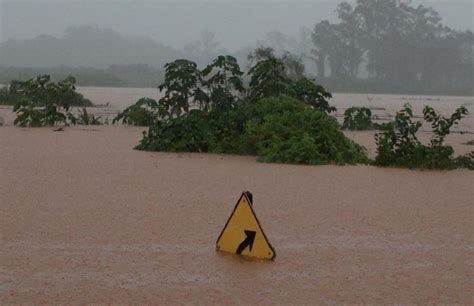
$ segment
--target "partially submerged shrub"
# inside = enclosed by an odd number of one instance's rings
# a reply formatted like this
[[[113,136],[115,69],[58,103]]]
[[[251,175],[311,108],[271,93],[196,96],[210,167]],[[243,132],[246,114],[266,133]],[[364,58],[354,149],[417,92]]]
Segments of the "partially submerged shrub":
[[[179,117],[172,118],[155,122],[146,132],[143,132],[143,137],[136,149],[154,151],[191,152],[204,152],[238,154],[247,154],[244,138],[245,125],[247,120],[246,114],[247,108],[240,107],[230,111],[214,110],[207,112],[200,110],[192,110],[188,113]]]
[[[324,89],[324,87],[315,83],[313,80],[308,79],[303,76],[295,81],[292,81],[291,86],[289,90],[289,95],[305,103],[313,108],[322,112],[329,113],[336,111],[336,109],[334,106],[330,106],[328,100],[332,98],[332,94]]]
[[[202,110],[209,110],[209,97],[201,88],[203,80],[202,72],[197,67],[197,63],[184,59],[179,59],[165,65],[165,71],[164,82],[158,86],[159,90],[165,94],[159,101],[160,103],[165,109],[170,116],[179,116],[190,111],[194,106]]]
[[[208,120],[208,114],[200,110],[192,110],[185,115],[161,121],[157,121],[149,128],[148,132],[143,132],[143,138],[140,143],[136,148],[140,150],[157,151],[186,152],[208,152],[210,127]]]
[[[458,124],[461,119],[468,114],[468,109],[464,106],[460,107],[448,118],[442,116],[438,113],[431,107],[426,106],[423,110],[424,120],[431,123],[432,129],[434,135],[430,142],[432,147],[442,146],[445,138],[450,132],[451,127]]]
[[[249,122],[246,132],[248,138],[255,148],[259,160],[266,162],[293,163],[298,164],[326,164],[330,163],[345,164],[366,163],[368,159],[364,149],[351,141],[339,130],[339,126],[336,120],[322,112],[314,110],[297,100],[290,97],[282,96],[260,100],[255,107],[262,116],[255,118]],[[274,111],[267,112],[268,108]]]
[[[121,122],[125,124],[133,125],[138,126],[150,126],[161,117],[165,116],[167,112],[165,111],[164,107],[159,105],[158,102],[153,99],[149,98],[141,98],[133,105],[128,107],[121,112],[120,111],[114,119],[113,119],[112,123]]]
[[[272,98],[263,99],[254,104],[239,107],[226,112],[218,110],[207,112],[199,110],[192,110],[188,114],[178,117],[156,122],[144,136],[137,149],[157,151],[176,151],[251,154],[257,154],[260,161],[303,164],[352,163],[363,163],[368,161],[365,150],[348,139],[340,131],[336,120],[321,112],[313,109],[302,102],[290,97],[281,96]]]
[[[0,105],[15,105],[19,100],[23,99],[23,97],[10,91],[8,87],[2,87],[4,88],[0,88]]]
[[[454,159],[455,164],[457,168],[464,168],[472,170],[474,170],[474,151],[465,155],[459,156]]]
[[[210,112],[208,118],[211,130],[209,137],[209,151],[215,153],[240,154],[251,154],[251,150],[247,145],[245,131],[247,122],[251,116],[249,107],[245,105],[239,105],[228,111],[222,111],[216,110]]]
[[[102,116],[96,116],[93,114],[89,113],[85,107],[80,110],[76,118],[76,115],[73,120],[74,120],[73,124],[84,125],[101,125],[103,124],[101,120]]]
[[[245,89],[241,78],[243,74],[235,57],[227,55],[228,56],[219,56],[202,71],[203,85],[207,87],[209,96],[210,109],[228,110],[236,106],[240,100],[240,96],[245,92]]]
[[[75,91],[75,78],[69,77],[64,80],[57,83],[50,82],[50,77],[46,74],[24,82],[13,81],[9,88],[9,94],[19,98],[15,103],[13,110],[17,115],[14,124],[24,127],[28,126],[30,127],[53,126],[60,123],[69,124],[76,124],[75,117],[69,112],[70,106],[87,106],[93,104],[88,100],[83,98],[83,96]]]
[[[46,126],[53,126],[59,123],[67,123],[69,110],[71,104],[77,97],[75,90],[75,79],[71,77],[57,83],[52,83],[49,76],[45,75],[23,82],[17,82],[13,83],[10,90],[23,97],[15,104],[13,111],[17,113],[17,117],[14,121],[15,125],[35,127]]]
[[[344,121],[342,127],[343,129],[354,130],[369,130],[374,128],[374,125],[371,119],[372,114],[370,109],[363,107],[349,107],[344,113]]]
[[[449,133],[452,126],[457,124],[468,113],[467,109],[463,106],[459,108],[448,118],[444,117],[437,113],[430,107],[425,107],[423,111],[424,115],[424,119],[432,125],[432,130],[434,134],[430,141],[430,145],[423,145],[415,135],[423,123],[419,121],[412,121],[413,113],[410,105],[406,104],[402,110],[396,114],[395,121],[385,125],[381,133],[376,135],[377,150],[378,154],[375,161],[375,165],[386,166],[395,166],[413,168],[438,169],[452,169],[460,167],[474,169],[474,153],[454,158],[454,151],[452,147],[448,145],[444,145],[444,139]]]
[[[21,100],[29,100],[22,93],[21,85],[26,82],[12,81],[10,85],[11,86],[0,88],[0,105],[10,105],[14,106],[16,104],[20,103]],[[92,102],[88,99],[84,98],[83,95],[75,91],[68,99],[68,105],[73,106],[84,107],[93,106]]]
[[[333,96],[328,92],[322,86],[317,84],[313,81],[293,71],[293,73],[288,71],[293,66],[292,70],[298,69],[294,67],[297,63],[288,67],[285,63],[283,59],[272,57],[259,61],[248,71],[251,78],[249,85],[249,100],[255,102],[262,98],[272,97],[282,95],[289,96],[299,100],[317,110],[328,113],[336,111],[335,107],[329,105],[328,100]]]
[[[90,100],[86,98],[81,94],[75,91],[74,92],[70,98],[69,99],[68,103],[70,106],[77,107],[89,107],[93,106],[93,104]]]
[[[282,60],[277,58],[270,58],[265,60],[259,61],[250,69],[248,73],[251,77],[249,85],[249,96],[250,100],[257,101],[262,98],[281,95],[282,94],[287,94],[290,84],[290,80],[286,73],[285,66]]]

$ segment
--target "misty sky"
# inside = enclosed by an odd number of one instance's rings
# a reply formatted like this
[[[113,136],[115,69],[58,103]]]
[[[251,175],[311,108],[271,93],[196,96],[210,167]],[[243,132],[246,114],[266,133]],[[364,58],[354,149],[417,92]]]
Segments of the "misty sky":
[[[253,0],[219,0],[209,1],[187,0],[164,1],[138,0],[84,0],[80,1],[48,0],[0,0],[0,41],[11,39],[27,39],[42,34],[61,35],[67,26],[88,24],[113,29],[125,35],[143,35],[172,46],[181,47],[191,41],[200,39],[201,31],[215,31],[217,41],[225,48],[234,49],[253,43],[272,30],[278,30],[288,35],[297,36],[302,25],[311,28],[318,22],[324,19],[335,20],[334,8],[341,0],[315,0],[311,1],[295,0],[291,1]],[[414,0],[413,4],[422,4],[426,6],[432,6],[439,11],[446,25],[461,30],[474,29],[474,0]]]

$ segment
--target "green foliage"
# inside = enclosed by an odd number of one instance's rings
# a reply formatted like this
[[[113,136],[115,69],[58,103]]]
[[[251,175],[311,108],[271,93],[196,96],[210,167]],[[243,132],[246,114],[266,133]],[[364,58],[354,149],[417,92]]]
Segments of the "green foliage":
[[[166,116],[167,112],[163,106],[153,99],[149,98],[141,98],[133,105],[128,107],[121,112],[119,112],[112,122],[114,124],[121,121],[124,124],[139,126],[150,126],[156,121],[160,118]]]
[[[248,109],[243,107],[239,107],[228,111],[223,111],[218,109],[207,112],[199,110],[192,110],[188,113],[182,116],[156,122],[150,127],[148,131],[143,133],[143,138],[135,149],[154,151],[191,152],[204,152],[238,154],[247,154],[243,137]]]
[[[243,104],[233,109],[227,111],[217,110],[206,112],[199,110],[193,110],[182,116],[160,121],[151,126],[148,132],[144,132],[144,137],[136,148],[141,150],[203,152],[241,154],[257,154],[259,160],[267,162],[278,162],[304,164],[347,163],[363,163],[368,161],[365,150],[348,139],[340,132],[336,120],[323,113],[313,109],[302,102],[290,97],[281,96],[261,100],[253,104]]]
[[[81,109],[83,110],[79,110],[79,114],[73,119],[70,121],[74,124],[83,125],[101,125],[103,124],[101,120],[102,116],[95,116],[94,114],[90,114],[85,107]]]
[[[18,101],[23,98],[19,95],[14,93],[11,93],[7,87],[3,87],[5,88],[0,88],[0,105],[13,105],[18,102]]]
[[[462,106],[453,113],[450,118],[446,118],[437,113],[432,107],[426,106],[423,111],[425,121],[431,123],[432,129],[435,135],[431,140],[431,146],[434,147],[442,146],[445,138],[450,132],[451,127],[458,124],[461,119],[468,114],[468,109],[464,106]]]
[[[251,100],[255,101],[261,98],[281,95],[287,93],[289,85],[289,80],[286,74],[284,63],[280,59],[274,58],[270,58],[257,62],[248,72],[251,77],[249,85],[249,95]]]
[[[159,87],[166,90],[162,113],[151,113],[146,121],[150,126],[137,148],[141,150],[166,151],[206,152],[256,155],[260,161],[305,164],[349,164],[369,162],[365,149],[346,138],[339,128],[338,122],[327,114],[335,110],[327,101],[332,96],[323,87],[304,77],[289,76],[284,63],[270,53],[262,52],[268,58],[259,60],[250,70],[251,78],[247,97],[240,97],[244,90],[241,79],[241,70],[233,57],[218,57],[200,73],[193,62],[182,60],[167,65],[166,82]],[[464,107],[459,108],[450,118],[443,117],[429,107],[424,108],[424,119],[432,125],[434,135],[429,146],[422,145],[416,136],[422,122],[414,121],[411,106],[407,104],[396,116],[394,121],[381,126],[382,132],[376,135],[378,155],[374,164],[381,166],[397,166],[417,168],[449,169],[459,167],[473,168],[473,154],[453,158],[453,148],[442,144],[452,126],[468,113]],[[369,108],[349,108],[345,113],[344,127],[350,129],[365,129],[377,126],[371,122],[371,113]],[[199,109],[191,109],[190,98],[198,102]]]
[[[78,102],[78,95],[75,91],[75,79],[71,77],[57,83],[51,83],[49,75],[45,75],[23,82],[12,82],[9,91],[22,97],[22,99],[18,100],[13,109],[17,116],[14,122],[15,125],[35,127],[46,126],[53,126],[60,123],[67,123],[69,117],[68,113],[72,102]]]
[[[465,168],[470,170],[474,170],[474,151],[465,155],[459,156],[454,159],[455,167],[458,168]]]
[[[248,123],[246,133],[250,142],[254,147],[259,160],[266,162],[305,164],[325,164],[332,163],[343,164],[347,163],[351,164],[368,162],[365,150],[345,137],[339,129],[337,121],[322,112],[314,110],[297,100],[290,97],[281,96],[273,98],[262,99],[254,106],[256,117]]]
[[[412,168],[439,169],[451,169],[462,167],[473,169],[474,162],[473,153],[464,156],[454,157],[454,151],[451,146],[443,144],[446,135],[448,135],[451,127],[459,122],[467,113],[467,109],[463,107],[458,108],[450,118],[446,118],[438,114],[430,107],[425,107],[423,111],[425,121],[431,123],[432,127],[433,135],[428,146],[421,143],[415,135],[423,123],[419,121],[412,121],[413,113],[410,105],[406,104],[404,109],[397,113],[394,121],[384,126],[382,132],[376,135],[377,150],[378,154],[375,161],[375,165],[386,166],[396,166]]]
[[[344,113],[344,121],[342,127],[343,129],[354,130],[368,130],[374,128],[374,124],[372,122],[371,118],[372,114],[369,108],[363,107],[349,107]]]
[[[22,100],[28,100],[28,98],[23,95],[19,92],[18,93],[19,88],[18,88],[20,84],[25,82],[20,82],[15,80],[11,82],[9,87],[0,88],[0,105],[11,105],[13,106],[18,103]],[[84,98],[80,93],[74,92],[68,99],[68,104],[71,106],[77,106],[82,107],[93,106],[92,102],[88,99]]]
[[[254,153],[246,140],[247,138],[245,134],[246,124],[251,116],[251,111],[247,105],[242,104],[236,106],[230,111],[222,111],[218,110],[210,112],[208,118],[211,129],[211,132],[209,138],[209,152],[217,153],[236,154],[252,154]]]
[[[416,133],[423,123],[419,122],[412,122],[413,112],[411,107],[409,104],[405,104],[404,108],[396,114],[394,121],[387,124],[381,134],[376,135],[377,150],[378,154],[375,161],[376,165],[386,166],[393,165],[409,167],[416,164],[416,160],[412,160],[416,157],[416,149],[422,145],[417,138]]]
[[[159,151],[184,152],[208,152],[209,144],[209,138],[210,128],[208,120],[208,114],[201,110],[192,110],[186,114],[179,117],[170,118],[169,120],[155,122],[149,129],[148,132],[143,132],[143,138],[140,143],[136,148],[140,150]]]
[[[289,95],[322,112],[329,113],[336,111],[336,109],[334,106],[330,106],[328,100],[332,98],[332,94],[324,89],[322,86],[317,84],[313,81],[304,77],[302,77],[290,83]]]
[[[197,67],[196,63],[183,59],[179,59],[165,65],[165,73],[164,82],[158,87],[160,91],[165,91],[165,96],[158,101],[163,105],[170,116],[179,116],[190,111],[191,107],[196,106],[203,110],[209,110],[209,98],[205,92],[201,89],[202,79],[202,73]]]
[[[166,65],[165,82],[158,87],[161,91],[165,90],[165,96],[160,100],[160,104],[164,106],[169,117],[180,116],[189,112],[190,108],[196,108],[207,112],[211,110],[229,110],[235,107],[240,103],[253,103],[262,98],[283,95],[288,95],[300,100],[314,108],[327,113],[335,111],[334,107],[329,106],[328,100],[332,97],[323,87],[300,75],[305,69],[298,66],[302,64],[293,55],[286,53],[283,59],[276,58],[270,49],[255,50],[255,55],[250,55],[258,62],[248,71],[251,77],[248,90],[244,88],[242,78],[243,73],[234,57],[230,56],[219,56],[201,72],[197,69],[197,65],[193,62],[185,60],[178,60]],[[242,95],[246,92],[248,93],[247,98]]]
[[[328,99],[332,98],[331,93],[327,92],[324,88],[313,81],[299,74],[305,70],[298,67],[299,62],[295,60],[293,56],[287,53],[284,59],[280,59],[273,56],[259,61],[249,71],[251,78],[249,86],[249,99],[254,102],[262,98],[283,95],[291,96],[320,111],[328,113],[336,111],[335,107],[329,105]],[[261,53],[255,51],[255,59]]]
[[[211,104],[212,108],[226,110],[234,107],[239,100],[239,97],[235,94],[244,94],[245,89],[241,78],[243,74],[235,58],[228,55],[226,56],[220,56],[217,58],[202,71],[202,74],[205,79],[204,84],[209,90]]]
[[[160,86],[161,90],[166,89],[166,96],[160,101],[165,105],[168,117],[153,115],[155,119],[136,148],[142,150],[204,152],[240,154],[257,154],[262,161],[310,164],[339,163],[356,163],[368,161],[365,150],[347,139],[339,130],[337,122],[326,114],[336,110],[326,101],[332,96],[323,87],[300,75],[304,70],[296,59],[289,54],[285,54],[285,61],[274,56],[271,50],[256,50],[252,58],[258,60],[249,72],[251,76],[247,97],[242,96],[245,91],[241,78],[242,73],[236,59],[230,56],[219,56],[200,73],[194,63],[182,59],[166,65],[165,83]],[[190,100],[198,101],[199,109],[191,109]]]
[[[165,80],[159,87],[160,91],[165,91],[165,96],[158,101],[163,106],[169,117],[180,116],[187,113],[192,109],[199,109],[208,112],[211,110],[228,110],[236,106],[245,91],[243,84],[242,77],[243,73],[234,57],[228,55],[226,56],[219,56],[201,71],[197,67],[196,63],[183,59],[177,60],[171,63],[165,64]]]

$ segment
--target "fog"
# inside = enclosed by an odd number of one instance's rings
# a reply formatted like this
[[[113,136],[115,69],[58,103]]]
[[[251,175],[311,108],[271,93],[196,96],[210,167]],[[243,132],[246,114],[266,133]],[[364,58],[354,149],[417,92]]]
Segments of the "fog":
[[[0,0],[0,12],[1,20],[0,41],[11,39],[29,39],[44,33],[60,37],[67,27],[87,24],[112,29],[126,36],[134,35],[145,36],[179,49],[193,40],[199,39],[202,31],[211,31],[215,33],[215,40],[223,47],[230,50],[236,50],[261,38],[270,30],[277,30],[287,35],[298,36],[301,27],[313,28],[316,23],[324,19],[332,21],[336,19],[335,9],[340,0],[315,0],[311,1],[295,0],[252,0],[222,0],[208,1],[186,0],[171,1],[149,0],[84,0],[80,1],[50,0],[31,0],[27,1],[17,0]],[[474,9],[472,0],[458,0],[428,1],[418,0],[411,2],[415,5],[421,4],[435,8],[441,15],[445,24],[459,30],[474,29],[473,21]]]
[[[466,95],[474,93],[474,0],[427,1],[377,0],[327,1],[280,0],[204,1],[190,0],[168,1],[84,0],[80,1],[40,0],[0,0],[0,83],[6,84],[15,79],[27,79],[39,74],[50,74],[55,80],[73,74],[81,85],[102,86],[154,86],[162,80],[164,65],[179,58],[185,58],[197,63],[198,67],[203,68],[219,55],[229,54],[235,57],[244,71],[249,68],[248,55],[259,47],[271,47],[276,57],[288,56],[303,67],[301,71],[333,90],[349,92],[368,92]]]

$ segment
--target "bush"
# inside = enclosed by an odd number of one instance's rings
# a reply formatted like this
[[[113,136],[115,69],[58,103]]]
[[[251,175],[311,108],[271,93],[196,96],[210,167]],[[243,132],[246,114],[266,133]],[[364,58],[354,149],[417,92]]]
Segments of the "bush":
[[[74,91],[68,102],[69,105],[75,107],[89,107],[93,106],[93,103],[88,99],[83,97],[83,95],[79,93]]]
[[[243,72],[241,71],[237,61],[234,57],[228,55],[226,56],[219,56],[201,72],[204,79],[202,83],[207,89],[211,109],[228,110],[236,106],[240,100],[239,95],[242,95],[245,91],[242,79]]]
[[[154,151],[191,152],[206,152],[236,154],[243,154],[248,153],[243,142],[246,117],[244,108],[237,108],[231,111],[214,110],[209,112],[205,112],[201,110],[192,110],[188,113],[182,116],[173,118],[166,120],[157,121],[150,127],[148,131],[143,133],[143,138],[135,149]]]
[[[315,110],[301,102],[290,97],[282,96],[264,99],[254,104],[245,104],[226,112],[219,110],[208,111],[194,110],[185,115],[164,121],[157,121],[146,133],[136,149],[156,151],[177,151],[245,154],[257,154],[259,160],[267,162],[278,162],[304,164],[349,163],[363,163],[369,161],[363,148],[353,143],[340,132],[336,120],[321,112]]]
[[[425,121],[431,123],[433,134],[429,145],[423,145],[416,136],[416,134],[422,124],[420,121],[412,122],[413,113],[410,105],[406,104],[403,109],[396,114],[395,121],[391,122],[383,127],[383,131],[376,135],[377,150],[378,154],[374,164],[381,166],[392,166],[414,168],[435,169],[474,168],[474,153],[469,154],[464,156],[454,157],[454,151],[452,147],[448,145],[444,145],[445,136],[448,135],[452,126],[457,124],[468,113],[467,109],[463,106],[459,108],[448,118],[444,117],[437,113],[430,107],[425,107],[423,111]]]
[[[240,70],[234,57],[221,56],[200,72],[195,63],[185,60],[178,60],[165,66],[166,70],[165,81],[159,88],[165,91],[165,95],[158,103],[136,105],[125,111],[121,118],[125,118],[135,108],[142,123],[150,125],[136,149],[154,151],[203,152],[257,155],[259,161],[302,164],[352,164],[369,162],[365,148],[356,144],[343,135],[336,120],[327,114],[336,110],[326,101],[332,96],[323,87],[300,75],[297,65],[291,74],[287,73],[285,62],[273,56],[267,56],[257,62],[249,71],[251,77],[248,89],[243,88]],[[474,168],[474,152],[465,156],[453,157],[453,148],[442,144],[451,127],[467,114],[467,109],[461,107],[449,118],[443,117],[427,106],[424,110],[424,119],[432,125],[434,135],[429,146],[422,145],[416,136],[422,122],[414,121],[411,107],[407,105],[395,116],[395,121],[379,126],[371,122],[371,111],[366,108],[350,108],[345,113],[344,128],[359,130],[379,127],[382,132],[376,135],[378,154],[374,164],[381,166],[398,166],[414,168],[449,169],[459,167]],[[153,105],[159,112],[147,112],[140,108],[144,105]],[[241,97],[246,92],[249,96]]]
[[[14,121],[15,125],[35,127],[46,126],[46,125],[53,126],[58,123],[65,123],[68,117],[69,101],[73,95],[74,91],[74,79],[67,79],[58,83],[51,83],[49,76],[40,76],[34,79],[31,79],[25,82],[13,82],[9,90],[25,98],[18,101],[12,110],[17,113],[17,117]]]
[[[90,114],[85,107],[81,109],[83,110],[79,110],[77,117],[71,114],[70,115],[70,120],[72,124],[85,125],[101,125],[103,124],[101,120],[102,116],[95,116],[94,114]]]
[[[193,107],[197,107],[202,110],[209,110],[209,97],[202,89],[203,77],[202,73],[197,67],[197,63],[184,59],[179,59],[165,65],[165,73],[164,82],[158,86],[160,92],[164,92],[164,96],[159,100],[160,104],[165,108],[170,117],[175,116],[180,116],[184,113],[188,113]]]
[[[332,98],[332,94],[326,91],[322,86],[317,84],[312,80],[308,79],[304,77],[302,77],[293,82],[292,80],[288,94],[292,97],[301,101],[315,109],[326,113],[330,113],[336,111],[336,107],[330,106],[328,100]]]
[[[290,80],[287,75],[283,61],[277,58],[270,58],[257,62],[249,71],[249,75],[251,75],[249,86],[249,96],[252,101],[257,101],[262,98],[281,95],[282,94],[287,94],[289,88]]]
[[[281,96],[273,98],[262,99],[254,107],[258,116],[247,124],[246,133],[248,140],[254,148],[260,161],[269,162],[304,164],[312,164],[316,165],[332,163],[343,164],[347,163],[352,164],[369,162],[364,149],[351,141],[343,135],[336,120],[322,112],[314,110],[297,100],[290,97]]]
[[[15,105],[18,101],[22,99],[22,97],[21,96],[17,94],[11,93],[7,87],[5,87],[0,89],[0,105]]]
[[[215,153],[240,154],[253,154],[252,150],[247,145],[245,132],[246,124],[251,115],[249,107],[245,105],[240,105],[229,111],[214,110],[209,113],[209,120],[211,132],[209,136],[209,151]]]
[[[18,103],[22,100],[28,99],[18,91],[21,84],[27,83],[26,82],[12,81],[10,87],[5,87],[0,89],[0,105],[9,105],[13,106]],[[68,98],[68,102],[69,106],[80,107],[89,107],[94,105],[89,99],[84,98],[82,94],[75,92]]]
[[[272,56],[258,62],[248,71],[251,76],[249,87],[249,100],[255,102],[263,98],[285,95],[292,97],[301,101],[317,110],[328,113],[336,111],[335,107],[329,105],[328,99],[332,98],[331,93],[327,92],[324,88],[313,81],[299,74],[298,61],[290,60],[291,64],[288,68],[288,63],[285,64],[285,59],[280,59]],[[286,61],[293,56],[286,54]]]
[[[322,87],[301,75],[303,70],[297,64],[293,58],[286,57],[286,61],[295,62],[289,74],[287,70],[288,63],[272,56],[260,60],[248,71],[251,76],[248,91],[244,88],[241,78],[242,74],[235,58],[228,56],[220,56],[201,72],[196,67],[195,63],[185,60],[178,60],[165,66],[165,82],[158,87],[166,93],[160,101],[160,105],[164,105],[165,116],[150,115],[154,120],[145,121],[151,125],[136,148],[142,150],[204,152],[242,154],[256,154],[261,161],[312,164],[337,163],[364,163],[368,161],[365,150],[348,139],[340,132],[337,121],[326,114],[336,110],[327,101],[332,95]],[[248,97],[242,97],[247,91]]]
[[[208,114],[200,110],[192,110],[185,115],[161,121],[157,121],[149,128],[148,132],[143,132],[143,138],[140,143],[136,148],[140,150],[157,151],[186,152],[208,152],[209,142],[210,126],[208,120]]]
[[[342,127],[343,129],[354,130],[369,130],[374,128],[374,125],[371,119],[372,114],[369,108],[363,107],[349,107],[344,113],[344,121]]]
[[[456,157],[454,160],[456,168],[465,168],[470,170],[474,170],[474,151],[470,153],[465,155]]]
[[[156,100],[149,98],[141,98],[133,105],[128,107],[121,112],[119,112],[112,122],[113,124],[120,121],[124,124],[139,126],[150,126],[157,120],[161,117],[164,117],[166,113],[164,107],[160,106]]]
[[[70,119],[74,122],[74,117],[69,113],[69,109],[73,103],[77,105],[80,101],[84,102],[79,94],[75,92],[75,79],[71,77],[57,83],[50,82],[50,78],[47,74],[24,82],[19,82],[15,81],[11,83],[9,93],[22,97],[15,103],[13,110],[17,114],[17,118],[13,121],[15,125],[35,127],[48,126],[53,126],[60,123],[70,124]]]

